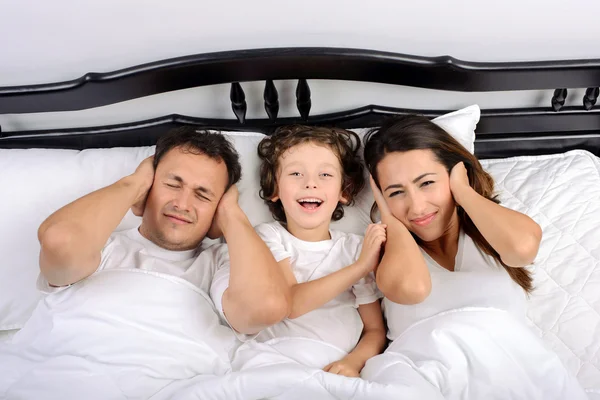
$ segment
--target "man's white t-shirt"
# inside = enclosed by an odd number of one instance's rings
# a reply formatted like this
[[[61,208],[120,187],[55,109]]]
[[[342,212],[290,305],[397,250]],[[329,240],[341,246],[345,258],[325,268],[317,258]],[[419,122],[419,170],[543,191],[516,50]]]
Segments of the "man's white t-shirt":
[[[507,311],[517,317],[524,317],[526,312],[526,296],[524,290],[512,280],[505,269],[491,257],[478,248],[472,239],[461,230],[460,233],[454,271],[450,271],[441,266],[422,249],[421,250],[429,270],[431,277],[432,287],[430,295],[421,303],[413,305],[401,305],[384,299],[383,306],[388,326],[388,339],[393,340],[399,336],[409,327],[415,323],[443,312],[469,307],[495,308]]]
[[[377,289],[372,273],[356,283],[331,301],[319,308],[294,319],[287,319],[260,332],[256,338],[260,343],[276,338],[296,337],[314,339],[328,343],[348,353],[354,349],[362,334],[363,324],[357,309],[359,305],[373,303],[383,296]],[[308,242],[300,240],[292,235],[278,222],[260,224],[254,229],[265,242],[278,262],[288,258],[297,282],[301,283],[321,278],[354,263],[360,254],[363,239],[360,235],[349,234],[333,230],[329,231],[332,239],[318,242]],[[224,318],[221,299],[229,283],[229,268],[221,268],[216,273],[211,290],[211,297]]]
[[[196,249],[181,251],[173,251],[167,250],[157,245],[140,234],[137,227],[129,230],[113,233],[102,250],[100,263],[95,273],[108,269],[139,269],[172,275],[186,280],[208,294],[213,276],[218,268],[229,264],[227,246],[218,244],[207,248],[201,246]],[[67,287],[51,287],[40,273],[37,283],[37,288],[46,294],[62,290]]]

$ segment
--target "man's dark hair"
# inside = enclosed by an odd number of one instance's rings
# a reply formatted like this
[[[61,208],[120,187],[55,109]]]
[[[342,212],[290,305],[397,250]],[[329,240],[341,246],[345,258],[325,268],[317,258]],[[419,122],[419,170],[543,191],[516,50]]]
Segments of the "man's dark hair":
[[[232,144],[220,133],[197,129],[188,125],[170,130],[167,134],[160,137],[156,145],[154,160],[154,167],[155,169],[164,155],[169,151],[177,147],[185,151],[200,155],[204,155],[215,160],[224,162],[228,171],[228,182],[226,190],[241,179],[241,166],[239,160],[239,155]]]

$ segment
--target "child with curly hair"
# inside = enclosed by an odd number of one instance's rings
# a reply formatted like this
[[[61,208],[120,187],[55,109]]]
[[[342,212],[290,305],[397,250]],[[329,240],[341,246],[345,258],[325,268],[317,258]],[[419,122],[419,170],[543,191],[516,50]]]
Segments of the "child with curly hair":
[[[379,298],[383,297],[375,286],[374,272],[379,262],[381,250],[386,238],[385,225],[369,224],[364,237],[331,229],[330,223],[341,219],[344,214],[343,206],[351,205],[365,183],[363,166],[358,153],[360,140],[355,133],[342,129],[294,125],[280,128],[273,135],[263,138],[257,151],[261,160],[261,194],[276,221],[258,225],[256,231],[270,249],[283,271],[292,293],[291,308],[288,317],[276,325],[263,329],[256,338],[258,342],[280,341],[284,338],[298,338],[324,343],[338,351],[330,353],[329,359],[319,350],[322,365],[311,365],[331,373],[353,377],[359,376],[362,369],[368,359],[382,352],[385,344],[385,330]],[[310,345],[303,345],[307,351]]]

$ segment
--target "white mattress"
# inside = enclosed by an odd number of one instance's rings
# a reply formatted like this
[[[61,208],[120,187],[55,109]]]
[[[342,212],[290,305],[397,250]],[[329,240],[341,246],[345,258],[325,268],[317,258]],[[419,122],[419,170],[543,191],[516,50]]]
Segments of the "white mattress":
[[[534,328],[544,340],[560,357],[567,367],[590,393],[600,393],[600,159],[585,151],[574,151],[563,154],[539,157],[521,157],[509,159],[483,161],[484,167],[495,177],[502,204],[526,213],[539,223],[543,230],[543,239],[539,253],[534,264],[534,280],[535,290],[530,298],[528,314]]]

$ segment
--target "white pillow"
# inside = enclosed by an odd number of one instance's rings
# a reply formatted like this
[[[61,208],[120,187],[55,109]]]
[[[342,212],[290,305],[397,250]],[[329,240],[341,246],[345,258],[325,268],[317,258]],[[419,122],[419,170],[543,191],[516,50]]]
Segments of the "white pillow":
[[[141,160],[153,153],[153,149],[148,147],[135,148],[92,149],[79,152],[74,150],[14,149],[0,149],[0,185],[3,189],[3,195],[0,200],[0,272],[0,330],[20,328],[28,317],[41,296],[36,290],[35,283],[39,270],[38,258],[39,254],[39,244],[37,240],[37,230],[42,221],[57,209],[81,196],[114,182],[123,176],[134,171]],[[129,213],[120,224],[119,229],[134,227],[140,219]]]
[[[92,191],[108,185],[133,172],[143,159],[154,153],[154,147],[91,149],[82,151],[47,149],[0,149],[0,187],[4,189],[0,202],[0,330],[21,328],[42,295],[36,291],[35,282],[39,271],[37,230],[42,221],[60,207]],[[273,220],[267,206],[259,196],[259,173],[260,161],[257,154],[257,145],[264,136],[259,133],[225,133],[239,152],[242,166],[242,178],[238,185],[240,193],[240,204],[253,225]],[[472,106],[440,117],[435,120],[469,149],[473,148],[474,128],[479,119],[479,107]],[[368,186],[357,198],[355,206],[346,208],[344,218],[331,226],[335,229],[362,234],[369,222],[369,212],[372,202],[372,195]],[[128,229],[139,225],[141,220],[129,212],[116,230]],[[359,135],[365,132],[358,130]]]
[[[478,105],[472,105],[467,107],[438,117],[432,120],[435,123],[451,135],[470,152],[474,154],[475,128],[480,119],[480,109]]]

